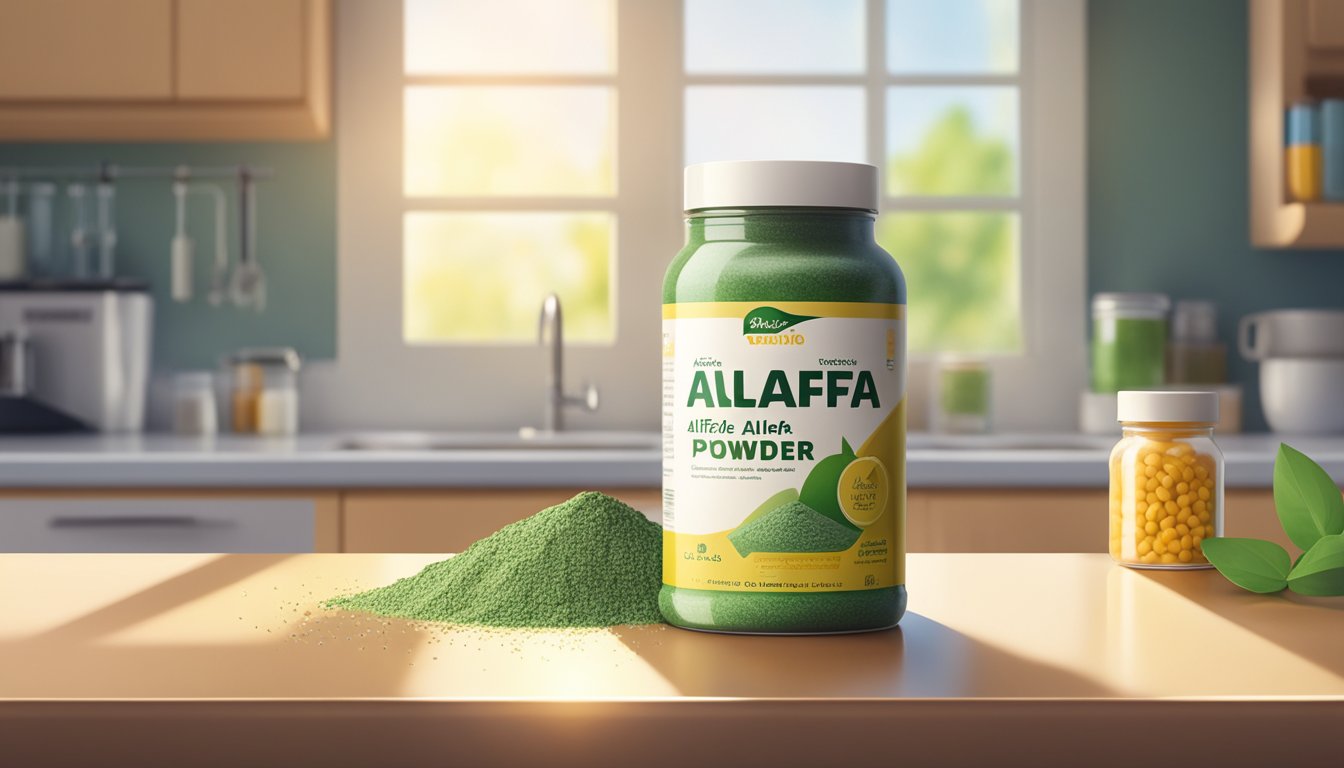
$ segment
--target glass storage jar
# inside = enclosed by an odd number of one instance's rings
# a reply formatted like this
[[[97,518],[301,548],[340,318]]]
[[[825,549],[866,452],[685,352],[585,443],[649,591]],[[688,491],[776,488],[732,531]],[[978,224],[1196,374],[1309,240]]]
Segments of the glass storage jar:
[[[1110,553],[1115,561],[1136,568],[1204,568],[1211,567],[1202,552],[1202,541],[1222,534],[1224,457],[1213,439],[1213,428],[1218,419],[1218,398],[1216,392],[1126,391],[1118,393],[1117,416],[1122,425],[1122,437],[1110,455]]]
[[[1167,318],[1170,307],[1170,298],[1161,294],[1135,293],[1098,293],[1092,299],[1093,332],[1091,354],[1091,383],[1093,392],[1106,393],[1163,386],[1166,377],[1165,364],[1168,331]]]

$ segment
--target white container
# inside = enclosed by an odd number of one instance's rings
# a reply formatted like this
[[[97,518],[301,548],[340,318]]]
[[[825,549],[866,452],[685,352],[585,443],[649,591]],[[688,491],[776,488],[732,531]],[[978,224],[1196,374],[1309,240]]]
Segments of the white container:
[[[1266,419],[1271,429],[1277,432],[1301,434],[1332,434],[1344,432],[1344,359],[1275,357],[1261,361],[1260,377],[1261,399]]]
[[[1256,361],[1274,358],[1344,358],[1344,310],[1314,309],[1288,309],[1252,314],[1242,318],[1239,328],[1239,350],[1246,359]]]
[[[214,377],[209,371],[189,371],[177,374],[174,380],[174,403],[173,418],[174,430],[177,434],[195,436],[212,436],[218,433],[218,410],[214,387]]]

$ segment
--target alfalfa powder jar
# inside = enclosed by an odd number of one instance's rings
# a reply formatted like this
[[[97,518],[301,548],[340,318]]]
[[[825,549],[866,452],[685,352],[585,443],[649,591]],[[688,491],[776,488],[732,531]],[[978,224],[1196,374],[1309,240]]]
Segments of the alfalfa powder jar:
[[[1222,534],[1224,457],[1213,439],[1213,428],[1218,419],[1218,397],[1214,392],[1125,391],[1118,393],[1117,415],[1122,427],[1122,436],[1110,456],[1110,553],[1117,562],[1136,568],[1210,568],[1202,550],[1202,541]]]

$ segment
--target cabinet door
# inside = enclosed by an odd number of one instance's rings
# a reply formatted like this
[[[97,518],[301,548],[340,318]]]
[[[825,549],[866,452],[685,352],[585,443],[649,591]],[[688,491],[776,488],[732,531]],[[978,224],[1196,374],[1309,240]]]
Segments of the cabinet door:
[[[173,0],[0,0],[0,100],[164,100],[172,97]]]
[[[944,552],[1105,552],[1107,548],[1107,527],[1108,491],[1104,489],[1087,490],[1031,489],[938,490],[919,491],[920,504],[908,506],[909,551]]]
[[[308,495],[299,493],[250,494],[199,492],[66,492],[6,493],[0,500],[0,552],[205,552],[254,553],[339,551],[339,500],[335,494]]]
[[[305,96],[305,63],[307,59],[307,16],[311,10],[305,0],[177,0],[177,98],[187,100],[298,100]]]
[[[541,489],[507,490],[483,489],[425,492],[375,491],[369,492],[347,492],[343,498],[343,529],[344,551],[382,553],[459,553],[475,541],[547,507],[565,501],[577,492],[573,489]],[[661,491],[657,489],[620,489],[607,491],[655,520],[661,519]]]

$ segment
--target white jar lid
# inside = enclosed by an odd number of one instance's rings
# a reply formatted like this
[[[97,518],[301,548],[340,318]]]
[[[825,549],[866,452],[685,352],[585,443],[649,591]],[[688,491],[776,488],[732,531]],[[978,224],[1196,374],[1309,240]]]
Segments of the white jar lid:
[[[777,207],[816,207],[856,209],[876,212],[878,204],[878,175],[876,166],[858,163],[819,161],[728,161],[701,163],[686,167],[684,174],[684,208],[686,212],[716,208]]]
[[[1203,391],[1120,391],[1117,396],[1117,420],[1121,422],[1175,422],[1215,424],[1219,418],[1219,400],[1217,392]]]
[[[1170,309],[1170,298],[1164,294],[1152,293],[1122,293],[1108,292],[1094,294],[1092,301],[1092,311],[1094,316],[1110,314],[1120,317],[1135,318],[1164,318]]]

